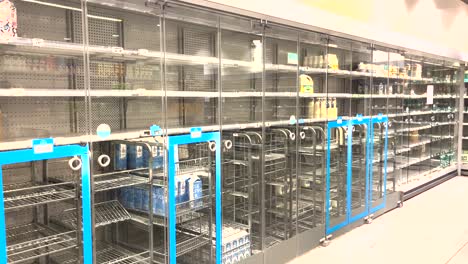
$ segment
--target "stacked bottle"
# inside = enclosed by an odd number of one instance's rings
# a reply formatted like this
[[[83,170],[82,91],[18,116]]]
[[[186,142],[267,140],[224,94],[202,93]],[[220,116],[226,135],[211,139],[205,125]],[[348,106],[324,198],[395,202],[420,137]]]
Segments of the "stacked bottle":
[[[337,118],[338,114],[338,109],[337,102],[336,98],[330,98],[322,99],[324,98],[320,98],[316,99],[312,99],[309,103],[308,108],[308,117],[311,119],[319,119],[326,118],[330,120],[333,120]]]

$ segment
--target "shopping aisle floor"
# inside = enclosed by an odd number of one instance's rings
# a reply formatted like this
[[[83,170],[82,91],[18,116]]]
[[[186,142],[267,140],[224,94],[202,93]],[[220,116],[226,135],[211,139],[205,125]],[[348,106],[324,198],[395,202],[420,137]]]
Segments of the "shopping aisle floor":
[[[372,224],[362,226],[340,237],[334,238],[328,247],[319,247],[294,260],[290,264],[310,263],[315,264],[343,264],[347,263],[354,264],[459,264],[468,264],[468,177],[456,177],[428,191],[405,202],[404,207],[390,212],[374,220]]]

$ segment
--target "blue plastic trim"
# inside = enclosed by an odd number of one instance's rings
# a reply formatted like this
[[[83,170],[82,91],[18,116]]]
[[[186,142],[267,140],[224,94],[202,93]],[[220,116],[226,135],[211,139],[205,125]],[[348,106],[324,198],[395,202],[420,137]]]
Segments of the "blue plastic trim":
[[[0,233],[0,263],[7,263],[7,252],[6,237],[6,233],[4,203],[3,184],[3,180],[2,169],[0,166],[0,186],[3,188],[0,188]]]
[[[329,123],[327,131],[327,152],[326,171],[327,175],[326,180],[326,217],[325,221],[326,227],[326,235],[330,234],[332,232],[329,227],[330,225],[330,214],[329,210],[330,206],[330,139],[331,135],[330,130],[331,128]]]
[[[83,227],[83,246],[84,264],[93,264],[93,242],[92,237],[93,233],[92,226],[92,213],[91,192],[90,169],[90,164],[89,160],[88,153],[81,155],[82,165],[82,205]]]
[[[88,155],[89,151],[88,145],[83,146],[77,145],[69,145],[65,146],[54,146],[53,151],[52,152],[35,154],[33,149],[26,149],[10,151],[0,152],[0,187],[0,210],[0,263],[7,263],[7,250],[5,221],[4,198],[2,176],[2,166],[10,164],[43,160],[64,158],[67,157],[80,156],[82,160],[82,170],[83,211],[82,209],[83,217],[84,261],[85,264],[89,264],[93,263],[92,246],[92,237],[91,214],[90,184],[89,157]]]
[[[349,224],[348,221],[343,221],[345,222],[342,222],[332,227],[327,229],[326,231],[326,235],[332,234],[333,233],[345,227]]]
[[[215,203],[216,207],[216,263],[220,264],[222,259],[222,253],[221,249],[222,245],[222,219],[221,196],[221,141],[220,132],[210,132],[206,133],[202,133],[199,137],[193,137],[193,133],[184,135],[170,136],[168,142],[168,149],[169,153],[168,157],[169,177],[168,191],[169,229],[169,264],[176,264],[176,215],[175,188],[175,162],[173,153],[175,153],[175,147],[178,145],[192,144],[197,143],[214,141],[216,144],[216,178],[215,183],[216,191],[215,189],[216,201]],[[201,131],[194,127],[193,132],[197,133]]]
[[[347,220],[348,224],[351,217],[352,212],[351,211],[352,187],[352,136],[352,132],[353,126],[352,121],[348,123],[348,127],[347,134],[348,132],[347,141],[347,172],[347,196],[346,194],[347,200],[346,198],[347,205],[346,210]]]
[[[367,216],[368,216],[368,210],[364,210],[363,212],[359,214],[354,216],[355,217],[350,217],[348,223],[349,224],[356,222],[358,220],[362,219]]]
[[[386,187],[387,169],[388,131],[388,126],[385,126],[384,165],[384,193],[383,202],[375,207],[372,207],[372,184],[374,152],[374,130],[373,126],[377,123],[388,123],[388,117],[381,114],[378,115],[380,116],[371,118],[360,115],[347,121],[342,120],[340,117],[338,121],[329,122],[327,132],[327,144],[328,148],[327,155],[327,167],[326,190],[326,236],[360,219],[385,207],[386,205]],[[347,207],[346,220],[334,226],[330,227],[330,214],[329,210],[330,206],[330,148],[331,128],[347,127],[347,164]],[[368,124],[366,139],[366,186],[365,211],[355,216],[352,216],[351,208],[352,190],[352,129],[354,125],[359,125],[362,124]]]

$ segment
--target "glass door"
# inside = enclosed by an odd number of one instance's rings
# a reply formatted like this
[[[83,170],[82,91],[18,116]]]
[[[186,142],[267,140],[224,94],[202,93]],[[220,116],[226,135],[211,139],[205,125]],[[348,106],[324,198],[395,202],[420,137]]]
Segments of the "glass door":
[[[370,138],[369,136],[370,142],[369,152],[370,162],[368,191],[369,195],[368,198],[369,214],[371,214],[385,206],[387,186],[387,171],[388,129],[388,117],[380,114],[371,120],[372,124],[371,128],[372,130]]]
[[[234,251],[239,249],[239,245],[250,241],[246,232],[233,233],[228,228],[222,235],[221,214],[221,144],[219,132],[203,133],[201,128],[192,128],[190,134],[174,136],[169,137],[168,158],[168,196],[167,200],[169,240],[168,248],[169,256],[169,263],[221,263],[221,254],[228,256]],[[224,244],[221,237],[225,237]],[[166,207],[163,202],[162,208]]]
[[[349,135],[350,122],[340,119],[328,123],[327,136],[327,167],[326,190],[326,235],[330,234],[347,225],[348,221],[348,198],[348,180],[351,176],[351,172],[349,164],[351,161],[351,148],[347,147],[351,145],[351,138]]]
[[[348,148],[351,148],[351,159],[352,163],[347,166],[351,166],[351,170],[348,168],[351,172],[348,176],[349,181],[348,184],[348,206],[350,213],[350,217],[349,221],[353,222],[366,216],[367,214],[367,203],[368,195],[367,190],[369,185],[368,172],[368,165],[372,159],[369,155],[369,140],[370,130],[369,128],[370,120],[367,116],[365,119],[362,115],[358,115],[357,117],[351,120],[350,132],[351,140],[347,140]]]
[[[359,116],[345,121],[340,118],[336,121],[328,123],[327,138],[327,171],[326,194],[326,236],[358,220],[365,218],[385,205],[386,185],[386,156],[388,132],[386,126],[388,119],[381,115],[374,118]]]

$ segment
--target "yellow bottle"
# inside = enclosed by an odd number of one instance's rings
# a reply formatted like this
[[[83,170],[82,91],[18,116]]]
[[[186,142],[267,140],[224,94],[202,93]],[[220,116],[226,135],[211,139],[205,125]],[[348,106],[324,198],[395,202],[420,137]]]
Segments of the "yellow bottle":
[[[331,119],[335,120],[336,119],[337,119],[338,110],[337,106],[337,102],[336,98],[333,98],[332,101],[332,114]]]
[[[310,103],[309,101],[308,110],[308,118],[310,119],[314,119],[315,117],[315,99],[311,99]]]
[[[322,98],[318,99],[314,106],[314,118],[321,118],[321,111],[322,99],[320,99]]]
[[[328,120],[332,120],[333,118],[333,112],[334,106],[332,98],[326,100],[328,101],[327,118]]]
[[[300,92],[303,93],[313,93],[314,91],[314,87],[313,89],[314,83],[311,77],[307,75],[303,74],[301,74],[300,77]]]
[[[322,102],[320,110],[320,118],[327,118],[327,110],[328,104],[327,99],[324,99]]]

